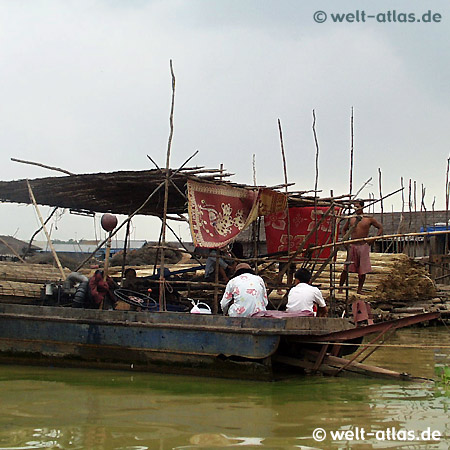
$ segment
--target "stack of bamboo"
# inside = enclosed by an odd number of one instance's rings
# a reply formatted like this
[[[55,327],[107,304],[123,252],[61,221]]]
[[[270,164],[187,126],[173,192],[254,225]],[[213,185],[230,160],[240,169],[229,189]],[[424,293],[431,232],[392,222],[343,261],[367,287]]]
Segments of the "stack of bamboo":
[[[42,287],[45,283],[58,281],[61,277],[59,270],[51,265],[37,264],[28,264],[8,262],[0,262],[0,300],[7,297],[9,301],[11,297],[22,298],[40,298],[40,292]],[[65,273],[69,274],[71,270],[64,269]]]
[[[366,280],[364,285],[363,294],[357,297],[374,302],[388,302],[392,300],[410,300],[431,298],[437,295],[434,284],[430,277],[426,268],[416,263],[405,254],[371,253],[372,272],[366,276]],[[339,278],[344,266],[346,256],[346,252],[338,252],[336,263],[334,265],[332,275],[334,280],[335,286],[339,286]],[[324,293],[330,285],[330,267],[328,266],[322,273],[315,283],[320,284]],[[349,273],[349,293],[350,297],[355,297],[358,285],[358,274]],[[346,294],[335,291],[337,299],[344,299]]]

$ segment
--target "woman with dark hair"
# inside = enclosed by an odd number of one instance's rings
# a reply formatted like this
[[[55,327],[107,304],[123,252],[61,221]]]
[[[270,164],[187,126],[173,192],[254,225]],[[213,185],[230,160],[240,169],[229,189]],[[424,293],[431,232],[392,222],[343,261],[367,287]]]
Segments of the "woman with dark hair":
[[[224,314],[235,317],[248,317],[255,313],[265,310],[268,302],[266,288],[263,279],[254,273],[251,267],[246,263],[241,263],[236,266],[236,270],[234,276],[227,284],[225,292],[220,303]]]

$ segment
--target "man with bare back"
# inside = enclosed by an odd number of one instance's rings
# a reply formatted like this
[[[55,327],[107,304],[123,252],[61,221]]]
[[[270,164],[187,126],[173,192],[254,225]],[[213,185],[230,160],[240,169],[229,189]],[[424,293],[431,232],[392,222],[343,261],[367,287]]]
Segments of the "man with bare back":
[[[340,278],[340,287],[342,287],[347,280],[348,272],[358,273],[358,288],[357,293],[361,295],[367,272],[371,272],[370,253],[369,239],[351,244],[348,249],[346,264]],[[363,239],[368,237],[371,225],[378,229],[378,236],[383,235],[383,225],[371,216],[363,215],[364,202],[358,199],[354,204],[356,216],[347,221],[343,229],[344,235],[350,227],[356,224],[351,235],[351,239]]]

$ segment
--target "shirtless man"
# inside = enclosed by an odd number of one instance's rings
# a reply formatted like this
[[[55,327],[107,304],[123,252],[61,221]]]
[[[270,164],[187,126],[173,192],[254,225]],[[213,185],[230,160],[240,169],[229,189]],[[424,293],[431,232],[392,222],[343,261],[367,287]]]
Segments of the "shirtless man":
[[[358,273],[358,288],[357,293],[361,295],[367,272],[371,272],[370,253],[370,247],[368,243],[369,239],[366,241],[358,242],[350,245],[348,249],[347,258],[346,262],[351,264],[345,265],[340,277],[340,288],[347,282],[348,272]],[[364,216],[363,211],[364,203],[361,199],[354,202],[355,210],[355,214],[362,217],[352,232],[351,239],[367,238],[372,225],[378,229],[378,236],[383,235],[383,225],[371,216]],[[345,223],[343,230],[345,234],[349,228],[356,223],[358,218],[354,217]]]

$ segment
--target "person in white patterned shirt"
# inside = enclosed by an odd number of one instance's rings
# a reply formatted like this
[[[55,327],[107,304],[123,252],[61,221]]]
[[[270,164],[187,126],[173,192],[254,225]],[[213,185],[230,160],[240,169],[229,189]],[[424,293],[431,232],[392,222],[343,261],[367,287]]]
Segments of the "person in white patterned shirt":
[[[265,310],[268,302],[266,288],[265,284],[262,278],[255,274],[251,267],[246,263],[241,263],[236,266],[236,270],[232,279],[228,282],[222,299],[220,303],[224,315],[228,315],[234,317],[248,317],[255,313]]]

